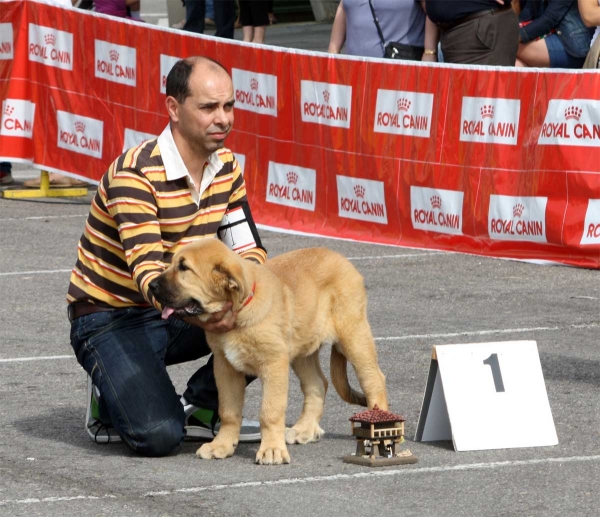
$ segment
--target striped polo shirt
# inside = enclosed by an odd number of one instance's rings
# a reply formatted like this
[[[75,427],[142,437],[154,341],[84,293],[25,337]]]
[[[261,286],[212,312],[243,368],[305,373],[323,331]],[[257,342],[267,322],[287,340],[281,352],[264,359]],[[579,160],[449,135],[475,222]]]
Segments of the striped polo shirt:
[[[186,244],[202,238],[213,238],[217,236],[243,257],[264,263],[266,259],[266,251],[262,247],[247,201],[245,184],[241,170],[231,151],[223,148],[212,154],[204,166],[202,181],[198,192],[176,148],[169,125],[157,139],[147,141],[127,151],[113,162],[100,181],[78,247],[78,259],[72,271],[67,297],[69,303],[85,301],[105,307],[154,306],[161,309],[147,287],[168,265],[176,251]]]

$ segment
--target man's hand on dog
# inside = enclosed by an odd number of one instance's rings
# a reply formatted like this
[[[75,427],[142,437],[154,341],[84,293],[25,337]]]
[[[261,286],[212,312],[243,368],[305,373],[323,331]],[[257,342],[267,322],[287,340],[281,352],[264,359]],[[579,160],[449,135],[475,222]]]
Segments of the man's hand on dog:
[[[205,322],[200,321],[198,318],[190,317],[183,318],[186,322],[200,327],[209,332],[218,333],[225,333],[235,328],[237,316],[237,312],[231,311],[232,303],[228,302],[224,306],[222,310],[213,314],[209,320]]]

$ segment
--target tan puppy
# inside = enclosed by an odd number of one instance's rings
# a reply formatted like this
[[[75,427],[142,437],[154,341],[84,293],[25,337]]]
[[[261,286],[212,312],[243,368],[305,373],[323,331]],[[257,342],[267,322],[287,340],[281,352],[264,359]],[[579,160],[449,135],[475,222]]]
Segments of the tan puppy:
[[[219,396],[220,430],[214,440],[201,446],[196,454],[205,459],[229,457],[233,454],[239,438],[247,374],[259,377],[263,385],[263,398],[260,413],[261,443],[255,462],[262,464],[289,463],[290,459],[286,444],[318,441],[324,432],[319,425],[323,412],[327,383],[319,364],[319,350],[323,344],[332,344],[330,369],[333,386],[344,401],[370,407],[388,408],[385,378],[378,365],[375,345],[366,316],[367,299],[362,276],[346,258],[325,248],[302,249],[278,256],[261,265],[243,259],[216,239],[206,239],[186,246],[175,255],[171,265],[152,285],[153,293],[164,308],[163,315],[194,316],[205,321],[230,300],[237,314],[236,327],[227,333],[207,333],[207,339],[214,356],[214,370]],[[304,406],[299,420],[286,434],[285,417],[288,395],[289,363],[299,379],[304,396]],[[353,365],[364,395],[350,388],[346,370],[347,360]]]

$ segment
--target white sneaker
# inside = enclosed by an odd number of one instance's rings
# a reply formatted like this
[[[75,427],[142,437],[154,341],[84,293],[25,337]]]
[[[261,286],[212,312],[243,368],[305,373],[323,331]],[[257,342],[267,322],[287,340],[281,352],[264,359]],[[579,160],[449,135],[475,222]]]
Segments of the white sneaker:
[[[188,438],[212,440],[217,435],[221,425],[220,420],[216,411],[199,408],[191,404],[188,404],[182,396],[182,402],[186,416],[186,420],[185,427]],[[243,418],[240,433],[239,441],[243,443],[251,443],[260,442],[261,438],[260,425],[259,421]]]

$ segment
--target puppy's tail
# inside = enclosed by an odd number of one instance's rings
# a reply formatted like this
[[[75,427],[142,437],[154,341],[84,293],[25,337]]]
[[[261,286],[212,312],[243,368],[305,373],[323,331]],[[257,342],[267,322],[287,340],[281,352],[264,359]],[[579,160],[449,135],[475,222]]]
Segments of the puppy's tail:
[[[343,400],[348,403],[367,407],[367,400],[364,394],[355,390],[350,386],[347,374],[347,358],[339,352],[334,344],[331,349],[330,366],[330,371],[331,379],[336,391]]]

